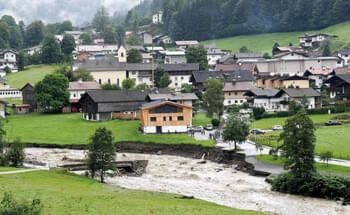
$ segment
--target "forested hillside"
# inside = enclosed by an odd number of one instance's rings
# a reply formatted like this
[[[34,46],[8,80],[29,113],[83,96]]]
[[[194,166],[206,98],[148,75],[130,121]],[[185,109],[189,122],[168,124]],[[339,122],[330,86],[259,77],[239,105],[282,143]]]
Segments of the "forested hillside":
[[[350,0],[162,0],[162,8],[164,11],[164,30],[176,40],[183,39],[191,39],[204,40],[248,34],[279,32],[286,32],[310,30],[317,30],[331,25],[350,20]]]

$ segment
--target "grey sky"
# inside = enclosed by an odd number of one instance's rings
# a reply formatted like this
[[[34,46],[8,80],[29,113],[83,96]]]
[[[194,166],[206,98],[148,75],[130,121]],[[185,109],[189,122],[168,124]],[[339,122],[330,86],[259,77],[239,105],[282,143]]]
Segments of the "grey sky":
[[[17,21],[24,20],[26,24],[38,19],[42,20],[47,23],[60,22],[66,20],[71,20],[73,24],[78,25],[86,21],[90,21],[98,8],[102,5],[106,6],[111,16],[115,11],[122,12],[127,12],[127,10],[136,5],[141,0],[0,0],[0,17],[5,14],[11,15],[15,17]]]

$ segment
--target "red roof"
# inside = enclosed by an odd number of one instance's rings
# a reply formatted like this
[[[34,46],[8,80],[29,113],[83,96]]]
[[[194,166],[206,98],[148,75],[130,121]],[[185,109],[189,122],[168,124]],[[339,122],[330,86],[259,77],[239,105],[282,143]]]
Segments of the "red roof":
[[[16,108],[28,108],[32,106],[29,104],[13,104],[13,107]]]
[[[333,69],[329,68],[325,69],[314,69],[308,70],[314,75],[328,75],[333,72]]]

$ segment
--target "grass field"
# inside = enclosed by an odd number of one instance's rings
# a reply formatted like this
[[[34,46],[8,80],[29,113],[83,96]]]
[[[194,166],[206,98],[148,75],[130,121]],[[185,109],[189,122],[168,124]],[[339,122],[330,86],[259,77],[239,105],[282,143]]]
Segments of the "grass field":
[[[322,163],[316,163],[316,167],[318,171],[335,173],[344,174],[350,175],[350,168],[348,167],[341,166],[329,164],[328,167],[326,164]],[[257,155],[256,158],[261,161],[264,162],[271,164],[279,165],[283,166],[285,161],[283,158],[278,158],[277,160],[271,155]]]
[[[287,117],[281,117],[279,118],[266,118],[256,121],[255,122],[251,124],[251,128],[257,128],[266,130],[271,129],[275,125],[281,125],[283,126]],[[323,114],[321,115],[309,115],[315,124],[322,124],[329,121],[330,120],[335,116],[339,114],[333,114],[329,115],[327,114]]]
[[[23,168],[21,168],[7,167],[0,167],[0,172],[6,172],[20,170]]]
[[[211,124],[211,122],[212,118],[208,117],[205,113],[196,113],[195,117],[193,119],[193,126],[204,126],[202,127],[209,125],[207,124]]]
[[[317,31],[292,32],[280,33],[259,34],[253,35],[247,35],[237,36],[229,38],[207,41],[201,42],[204,44],[208,44],[215,43],[219,48],[224,49],[232,50],[233,53],[238,51],[241,46],[247,46],[249,50],[272,54],[272,49],[273,45],[277,42],[282,46],[286,46],[290,44],[298,45],[299,41],[298,36],[307,33],[314,33],[319,32],[337,35],[339,37],[332,42],[331,50],[335,51],[342,48],[343,48],[350,43],[350,22],[347,22],[339,24]]]
[[[197,141],[188,135],[183,134],[171,135],[145,135],[138,133],[139,121],[126,121],[116,120],[104,122],[92,122],[84,120],[83,119],[81,114],[58,114],[54,115],[34,113],[27,115],[13,115],[7,118],[9,122],[5,124],[5,129],[7,133],[7,137],[10,141],[17,137],[19,137],[23,143],[41,143],[67,145],[68,144],[87,144],[90,136],[92,135],[98,127],[106,127],[112,131],[116,142],[141,142],[152,143],[175,144],[197,144],[205,146],[213,146],[213,141]]]
[[[104,215],[116,214],[121,215],[176,215],[180,214],[187,215],[253,215],[264,214],[259,212],[239,210],[225,207],[199,200],[188,200],[180,199],[178,195],[162,193],[151,192],[123,189],[119,187],[102,184],[87,178],[70,174],[63,170],[56,170],[52,171],[42,171],[10,175],[6,175],[0,176],[0,198],[2,199],[3,193],[6,192],[13,194],[16,199],[23,199],[27,200],[39,198],[43,206],[42,214],[63,215],[72,214],[80,214],[91,215],[95,214]]]
[[[350,160],[350,146],[349,142],[350,138],[350,124],[346,125],[329,127],[318,127],[315,133],[316,135],[316,154],[320,154],[322,152],[329,151],[333,152],[333,157],[343,159]],[[280,132],[271,132],[273,133],[268,133],[264,135],[259,135],[256,142],[262,144],[267,145],[272,147],[276,147],[281,143],[276,143],[279,136]],[[252,136],[250,139],[253,141],[256,139]],[[268,137],[272,136],[272,138]]]
[[[15,73],[10,74],[4,77],[8,82],[11,88],[21,88],[27,83],[35,83],[42,80],[44,76],[54,71],[56,67],[57,66],[45,65],[36,65],[34,66],[29,66],[23,71]]]

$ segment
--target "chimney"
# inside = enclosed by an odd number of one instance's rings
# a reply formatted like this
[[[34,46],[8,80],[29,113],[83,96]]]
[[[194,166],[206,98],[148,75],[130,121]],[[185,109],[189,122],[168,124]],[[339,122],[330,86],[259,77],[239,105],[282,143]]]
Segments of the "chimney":
[[[79,79],[78,82],[80,84],[84,83],[83,82],[82,79]]]

